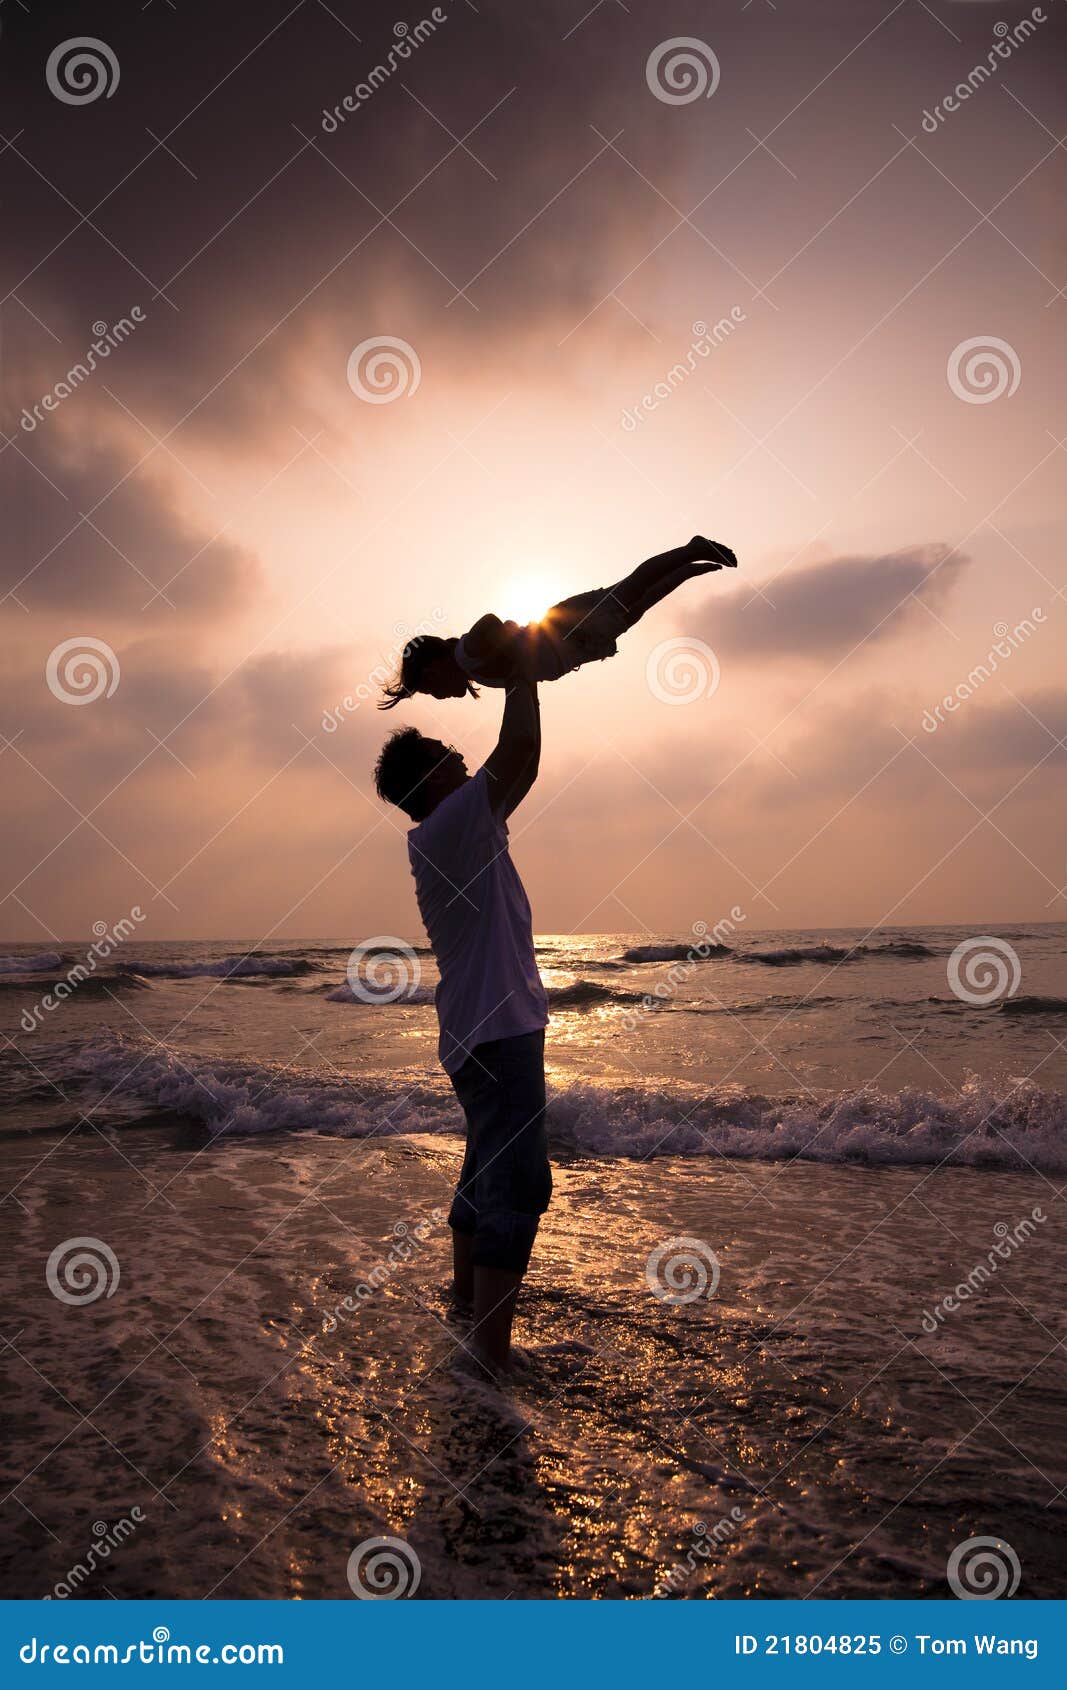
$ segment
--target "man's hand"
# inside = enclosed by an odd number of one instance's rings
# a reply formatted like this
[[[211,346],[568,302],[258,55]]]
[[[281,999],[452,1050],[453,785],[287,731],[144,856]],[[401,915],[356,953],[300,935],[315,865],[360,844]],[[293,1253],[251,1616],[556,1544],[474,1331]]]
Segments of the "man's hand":
[[[487,613],[476,622],[464,637],[464,645],[468,654],[472,659],[480,661],[492,658],[499,649],[504,633],[504,625],[494,613]]]
[[[514,679],[536,688],[536,669],[538,654],[537,635],[531,638],[526,628],[519,628],[511,646]]]
[[[490,806],[507,818],[530,790],[538,772],[541,742],[539,709],[536,686],[527,680],[516,680],[508,686],[499,741],[484,765],[488,778]]]

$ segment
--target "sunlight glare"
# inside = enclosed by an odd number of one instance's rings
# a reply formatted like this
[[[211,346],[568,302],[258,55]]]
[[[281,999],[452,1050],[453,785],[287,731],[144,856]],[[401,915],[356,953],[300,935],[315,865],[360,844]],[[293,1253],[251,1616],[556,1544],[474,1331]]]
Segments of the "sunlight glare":
[[[535,572],[527,572],[503,581],[499,591],[499,608],[497,613],[503,619],[512,619],[521,624],[540,619],[556,599],[546,575]]]

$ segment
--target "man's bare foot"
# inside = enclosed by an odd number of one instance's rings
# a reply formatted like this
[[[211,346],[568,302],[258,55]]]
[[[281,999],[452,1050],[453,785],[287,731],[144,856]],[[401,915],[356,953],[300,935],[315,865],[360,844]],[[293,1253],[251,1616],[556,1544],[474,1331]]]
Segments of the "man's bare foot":
[[[495,1383],[508,1376],[509,1368],[503,1368],[493,1361],[477,1342],[468,1337],[460,1342],[450,1359],[450,1366],[456,1373],[487,1383]]]
[[[701,535],[695,535],[689,542],[686,549],[693,564],[704,563],[708,565],[708,569],[697,573],[709,572],[726,567],[737,568],[737,558],[731,549],[720,543],[712,541]]]
[[[521,1380],[537,1372],[536,1364],[530,1351],[516,1344],[510,1346],[506,1361],[494,1357],[474,1339],[468,1337],[461,1341],[451,1360],[452,1367],[459,1372],[488,1382],[499,1383],[508,1380]]]

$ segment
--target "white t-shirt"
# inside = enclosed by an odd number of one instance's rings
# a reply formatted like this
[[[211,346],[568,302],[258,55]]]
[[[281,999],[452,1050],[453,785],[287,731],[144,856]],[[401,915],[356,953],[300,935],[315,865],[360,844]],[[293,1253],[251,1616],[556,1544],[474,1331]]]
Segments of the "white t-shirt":
[[[546,1026],[547,1002],[536,964],[529,902],[509,853],[507,824],[490,807],[487,774],[483,768],[437,806],[428,818],[408,832],[408,849],[420,913],[441,973],[435,999],[440,1026],[439,1059],[447,1074],[457,1071],[479,1043],[531,1032]]]

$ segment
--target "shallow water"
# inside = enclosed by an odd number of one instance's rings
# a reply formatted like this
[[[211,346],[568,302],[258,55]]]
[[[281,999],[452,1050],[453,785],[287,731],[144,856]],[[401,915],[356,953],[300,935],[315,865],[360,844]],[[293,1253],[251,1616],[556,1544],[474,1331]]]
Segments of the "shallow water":
[[[522,1305],[517,1336],[532,1352],[527,1375],[500,1393],[455,1370],[461,1331],[446,1320],[447,1236],[441,1213],[458,1166],[458,1148],[431,1138],[375,1144],[308,1135],[194,1146],[176,1119],[102,1139],[92,1133],[18,1144],[26,1179],[16,1258],[20,1334],[0,1362],[12,1422],[0,1560],[7,1594],[40,1597],[83,1560],[98,1522],[144,1519],[75,1589],[88,1596],[346,1596],[349,1552],[376,1534],[402,1537],[420,1559],[422,1596],[944,1596],[946,1559],[956,1543],[981,1534],[1005,1539],[1021,1562],[1023,1596],[1064,1593],[1063,1323],[1057,1292],[1064,1269],[1064,1226],[1040,1177],[957,1170],[865,1170],[720,1162],[563,1162]],[[108,1241],[121,1266],[114,1294],[71,1307],[46,1291],[42,1263],[57,1239],[86,1234]],[[649,1253],[677,1233],[700,1242],[719,1262],[715,1295],[672,1306],[649,1289]],[[983,1287],[930,1335],[921,1321],[1009,1226],[1043,1205],[1045,1215]]]
[[[448,1319],[446,1207],[459,1164],[462,1119],[434,1059],[431,958],[407,956],[411,996],[372,1005],[353,998],[346,945],[291,945],[251,958],[234,945],[130,945],[54,1009],[45,1004],[80,952],[11,947],[0,962],[0,1083],[6,1231],[3,1391],[13,1415],[0,1517],[0,1560],[7,1595],[346,1596],[349,1553],[370,1536],[401,1536],[420,1561],[420,1596],[943,1596],[951,1548],[977,1535],[1003,1539],[1020,1562],[1020,1595],[1064,1595],[1063,1170],[1066,1164],[1063,926],[993,934],[1019,959],[1014,992],[963,1003],[947,978],[953,950],[980,935],[954,928],[871,935],[745,934],[725,953],[688,963],[692,936],[621,935],[542,939],[539,956],[554,1003],[548,1050],[556,1189],[522,1298],[517,1337],[532,1353],[525,1375],[498,1393],[457,1369],[464,1333]],[[88,1238],[96,1251],[100,1295],[64,1301],[47,1282],[70,1271],[71,1241]]]

